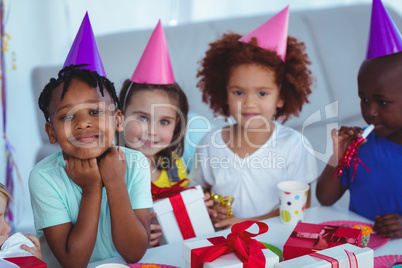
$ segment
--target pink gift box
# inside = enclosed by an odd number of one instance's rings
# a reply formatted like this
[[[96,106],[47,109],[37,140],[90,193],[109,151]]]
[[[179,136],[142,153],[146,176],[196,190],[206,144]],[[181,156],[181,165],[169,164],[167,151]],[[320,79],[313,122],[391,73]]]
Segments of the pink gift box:
[[[355,245],[360,245],[361,239],[361,230],[344,227],[305,223],[299,222],[294,229],[294,230],[286,242],[284,246],[283,254],[284,260],[287,260],[318,251],[347,243]]]

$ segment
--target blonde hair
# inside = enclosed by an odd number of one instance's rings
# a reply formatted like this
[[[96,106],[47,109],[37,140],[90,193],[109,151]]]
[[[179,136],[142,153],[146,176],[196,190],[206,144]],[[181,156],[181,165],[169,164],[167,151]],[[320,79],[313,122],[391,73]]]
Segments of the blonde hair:
[[[11,194],[7,191],[6,187],[1,183],[0,184],[0,193],[4,194],[7,199],[12,199],[12,198]]]

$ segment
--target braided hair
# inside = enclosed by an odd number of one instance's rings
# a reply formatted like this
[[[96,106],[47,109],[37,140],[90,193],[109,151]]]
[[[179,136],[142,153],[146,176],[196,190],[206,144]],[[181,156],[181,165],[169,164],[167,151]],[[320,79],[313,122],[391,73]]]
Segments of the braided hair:
[[[61,97],[61,101],[67,91],[69,86],[72,79],[79,79],[85,82],[89,85],[95,88],[98,87],[101,94],[104,96],[104,90],[105,88],[112,98],[115,105],[119,108],[119,103],[117,95],[115,89],[114,84],[110,80],[103,76],[100,76],[96,71],[92,71],[87,69],[81,69],[81,67],[90,65],[88,64],[82,64],[78,65],[71,65],[66,67],[59,71],[57,79],[51,78],[49,83],[46,85],[41,93],[38,101],[39,107],[44,114],[46,121],[49,122],[49,107],[51,100],[53,92],[58,86],[64,83],[62,92]]]

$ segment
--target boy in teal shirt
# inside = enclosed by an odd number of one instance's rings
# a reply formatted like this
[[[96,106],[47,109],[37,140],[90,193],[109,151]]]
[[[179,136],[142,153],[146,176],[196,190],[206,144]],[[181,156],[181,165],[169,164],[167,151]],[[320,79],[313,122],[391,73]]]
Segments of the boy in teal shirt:
[[[123,130],[123,117],[118,105],[118,101],[114,86],[105,76],[87,14],[86,15],[63,69],[59,72],[57,80],[52,78],[39,97],[39,105],[45,116],[47,122],[45,127],[50,143],[58,143],[62,151],[49,156],[37,164],[30,173],[29,183],[35,226],[39,235],[46,239],[47,244],[62,267],[85,267],[90,262],[121,255],[126,262],[138,262],[144,255],[149,243],[150,209],[152,202],[150,187],[150,172],[148,162],[142,154],[128,149],[116,148],[113,143],[115,132]],[[87,53],[89,45],[96,53]],[[44,250],[43,259],[47,263],[47,257]]]

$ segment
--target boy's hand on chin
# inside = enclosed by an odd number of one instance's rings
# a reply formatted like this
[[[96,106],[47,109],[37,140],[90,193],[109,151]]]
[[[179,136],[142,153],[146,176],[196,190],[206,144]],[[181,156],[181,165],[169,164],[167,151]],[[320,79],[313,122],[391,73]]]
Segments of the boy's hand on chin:
[[[91,159],[87,159],[83,160],[69,156],[70,157],[66,160],[66,166],[65,170],[67,174],[71,179],[75,183],[80,186],[83,191],[92,187],[103,187],[101,177],[98,166],[96,158]]]
[[[115,179],[120,179],[125,180],[126,164],[126,160],[125,155],[121,147],[116,148],[113,144],[102,156],[98,161],[99,169],[104,186],[111,182],[117,180]]]

